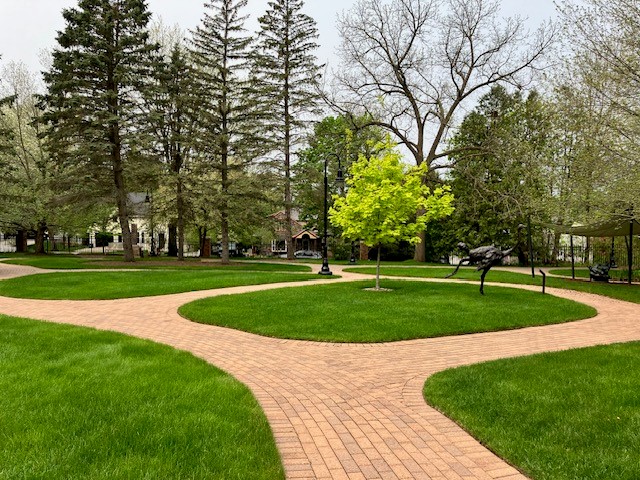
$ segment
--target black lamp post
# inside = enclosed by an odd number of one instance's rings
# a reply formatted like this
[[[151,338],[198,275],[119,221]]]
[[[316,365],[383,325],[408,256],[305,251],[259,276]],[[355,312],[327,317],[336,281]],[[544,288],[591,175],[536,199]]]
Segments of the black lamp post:
[[[336,155],[338,162],[338,169],[336,181],[340,189],[340,194],[344,193],[344,185],[345,181],[344,176],[341,165],[340,157]],[[352,264],[356,264],[355,251],[355,241],[352,239],[351,244],[350,258],[349,263]]]
[[[332,155],[336,157],[338,161],[338,169],[336,181],[340,186],[344,183],[344,177],[340,161],[340,157],[334,153],[325,154],[324,163],[324,207],[323,211],[324,219],[324,229],[322,243],[322,252],[323,258],[321,270],[319,272],[320,275],[332,275],[328,262],[328,156]]]
[[[336,155],[338,162],[338,169],[336,181],[339,187],[339,193],[342,194],[344,193],[344,182],[345,184],[344,174],[341,165],[340,157]],[[355,242],[353,239],[351,242],[350,258],[349,263],[353,265],[357,264],[356,263],[355,250]]]

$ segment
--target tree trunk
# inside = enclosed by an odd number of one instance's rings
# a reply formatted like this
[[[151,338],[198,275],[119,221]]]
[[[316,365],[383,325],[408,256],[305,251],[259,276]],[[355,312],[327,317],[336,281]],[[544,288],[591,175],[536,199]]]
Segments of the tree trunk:
[[[122,170],[118,174],[114,169],[114,175],[116,186],[116,199],[118,211],[118,217],[122,233],[123,246],[124,252],[124,262],[133,262],[135,261],[130,227],[129,222],[127,204],[126,205],[127,195],[124,186],[124,182],[122,176]]]
[[[18,231],[16,237],[16,252],[19,253],[26,253],[27,251],[27,234],[26,230],[22,229]]]
[[[220,215],[221,253],[221,260],[222,264],[230,264],[229,245],[229,223],[228,200],[229,183],[228,174],[228,155],[226,151],[227,147],[225,144],[225,150],[222,156],[222,202],[220,208]]]
[[[50,227],[47,228],[49,235],[50,247],[50,251],[54,252],[58,251],[58,246],[55,239],[55,231]],[[64,242],[63,240],[63,244],[64,246]]]
[[[553,239],[552,258],[550,259],[552,264],[556,266],[558,266],[558,259],[560,247],[560,233],[556,230],[554,229]]]
[[[230,264],[229,241],[229,227],[228,212],[224,209],[221,213],[221,264]]]
[[[285,194],[284,202],[285,204],[285,228],[287,252],[287,260],[295,260],[294,253],[292,223],[292,204],[291,181],[291,130],[290,107],[289,64],[286,58],[283,93],[284,101],[284,152]]]
[[[425,231],[419,232],[418,237],[419,235],[420,240],[415,246],[414,256],[414,260],[418,262],[426,262],[426,256],[425,251],[426,253],[425,245],[426,237],[426,233]]]
[[[206,227],[198,227],[199,237],[199,241],[200,257],[202,258],[204,255],[205,241],[208,231]]]
[[[517,251],[518,262],[519,266],[527,266],[528,264],[527,254],[526,253],[521,245],[519,245]]]
[[[108,107],[109,113],[114,117],[110,122],[108,135],[111,148],[111,162],[113,171],[117,209],[119,222],[121,227],[125,262],[135,262],[134,256],[131,232],[129,222],[127,202],[127,191],[125,187],[124,174],[124,169],[122,155],[122,141],[120,133],[120,123],[121,114],[119,100],[119,89],[116,78],[115,58],[109,58],[109,62],[106,66],[107,70],[107,82],[106,87]]]
[[[35,252],[37,254],[44,254],[46,253],[45,249],[45,245],[46,223],[42,221],[38,223],[38,227],[36,231]]]
[[[178,261],[184,261],[184,209],[185,211],[182,185],[182,181],[178,179],[176,187],[177,199],[177,235],[178,239],[177,252]]]
[[[184,256],[184,240],[185,236],[184,231],[184,219],[180,217],[178,221],[177,232],[178,239],[177,252],[177,257],[178,261],[184,261],[185,257]]]
[[[380,290],[380,272],[381,252],[381,244],[378,244],[377,260],[376,271],[376,284],[375,288],[376,290]]]
[[[135,262],[134,256],[131,232],[129,222],[127,202],[127,194],[124,181],[123,168],[121,154],[121,144],[117,126],[112,126],[110,134],[112,145],[112,155],[114,182],[116,190],[116,201],[118,212],[118,218],[121,227],[125,262]]]
[[[177,236],[177,225],[173,220],[168,226],[168,235],[167,252],[168,256],[172,257],[176,257],[178,255]]]

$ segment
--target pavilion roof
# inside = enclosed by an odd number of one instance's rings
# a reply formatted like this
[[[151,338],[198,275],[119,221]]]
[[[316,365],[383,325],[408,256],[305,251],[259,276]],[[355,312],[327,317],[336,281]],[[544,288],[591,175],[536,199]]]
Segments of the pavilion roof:
[[[571,226],[554,226],[554,228],[560,232],[576,236],[597,237],[612,237],[621,236],[640,235],[640,222],[635,218],[628,218],[614,219],[607,221],[584,225],[582,224],[575,224]]]

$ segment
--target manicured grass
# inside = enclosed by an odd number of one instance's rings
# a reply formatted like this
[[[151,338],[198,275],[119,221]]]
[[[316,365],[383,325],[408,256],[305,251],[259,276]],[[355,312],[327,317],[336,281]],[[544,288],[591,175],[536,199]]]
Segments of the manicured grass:
[[[284,479],[284,474],[271,431],[262,411],[248,389],[226,374],[189,354],[164,346],[114,333],[0,316],[0,478],[61,480],[76,479],[223,479]]]
[[[169,271],[150,270],[146,271],[114,272],[74,272],[37,274],[0,281],[0,296],[20,298],[84,300],[125,298],[160,295],[244,285],[249,285],[310,280],[317,280],[319,275],[309,274],[231,271],[225,270],[175,270]]]
[[[186,259],[180,263],[175,258],[161,257],[146,257],[142,259],[138,259],[133,263],[123,262],[121,256],[84,256],[60,254],[54,255],[25,256],[5,261],[6,264],[24,265],[47,269],[104,269],[108,268],[129,269],[198,269],[204,268],[225,270],[270,271],[310,272],[311,268],[307,266],[274,262],[269,263],[242,261],[244,262],[233,262],[227,266],[215,261],[202,261],[198,259]]]
[[[37,256],[19,256],[2,262],[6,264],[32,266],[47,269],[74,269],[99,268],[91,264],[89,258],[72,255],[39,255]]]
[[[382,265],[389,266],[442,266],[442,263],[420,262],[410,259],[412,260],[388,261],[382,261]],[[377,260],[362,260],[358,259],[355,266],[371,266],[375,267],[377,263]],[[321,264],[323,259],[296,259],[297,262],[313,264]],[[329,264],[346,265],[351,265],[349,260],[338,260],[331,258],[329,260]]]
[[[616,269],[611,269],[609,272],[611,279],[615,281],[626,281],[628,277],[628,270],[624,267]],[[561,268],[563,269],[551,269],[548,273],[570,277],[573,275],[571,269]],[[575,274],[576,278],[584,278],[589,279],[590,275],[589,270],[585,268],[575,268]],[[632,281],[638,281],[640,278],[640,270],[632,270]]]
[[[380,271],[380,275],[393,276],[399,276],[421,278],[445,278],[448,274],[452,273],[455,267],[451,266],[444,267],[440,266],[434,267],[428,266],[424,267],[416,266],[390,266],[382,265]],[[518,273],[495,270],[494,268],[487,275],[485,281],[489,281],[505,283],[526,284],[537,284],[542,282],[537,282],[528,275]],[[477,272],[475,268],[461,267],[452,279],[480,281],[480,272]],[[375,267],[352,267],[344,270],[350,272],[361,273],[375,275],[376,271]]]
[[[561,268],[551,269],[550,268],[549,273],[551,274],[571,277],[572,273],[571,269]],[[578,278],[584,278],[589,279],[589,270],[585,268],[575,268],[575,276]]]
[[[428,379],[425,386],[425,396],[428,402],[442,411],[492,450],[535,480],[613,479],[620,480],[634,480],[640,478],[640,396],[640,343],[625,344],[582,349],[486,363],[442,372]]]
[[[489,295],[481,296],[475,286],[387,280],[382,286],[394,289],[388,292],[367,291],[363,289],[372,286],[372,282],[361,282],[282,289],[198,300],[181,307],[180,314],[196,322],[219,325],[273,337],[336,342],[380,342],[518,328],[526,326],[558,323],[594,316],[596,311],[589,307],[547,295],[514,289],[494,287]]]
[[[640,285],[610,284],[599,282],[592,282],[559,278],[554,278],[547,276],[546,286],[588,292],[640,304]],[[454,267],[392,267],[382,266],[380,275],[422,278],[443,278],[453,271]],[[487,275],[485,281],[491,282],[521,284],[542,286],[542,277],[537,271],[534,279],[529,274],[503,271],[492,269]],[[452,279],[480,281],[480,273],[475,271],[475,268],[461,268]],[[375,268],[359,268],[355,267],[344,271],[369,274],[375,274]],[[485,286],[485,293],[489,294],[492,287]]]

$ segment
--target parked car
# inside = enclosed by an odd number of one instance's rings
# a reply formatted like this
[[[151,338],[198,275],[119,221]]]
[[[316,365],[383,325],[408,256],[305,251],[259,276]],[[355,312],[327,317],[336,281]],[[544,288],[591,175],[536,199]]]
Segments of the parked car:
[[[317,259],[322,258],[321,252],[317,252],[309,250],[299,250],[294,253],[295,258],[302,258]]]

